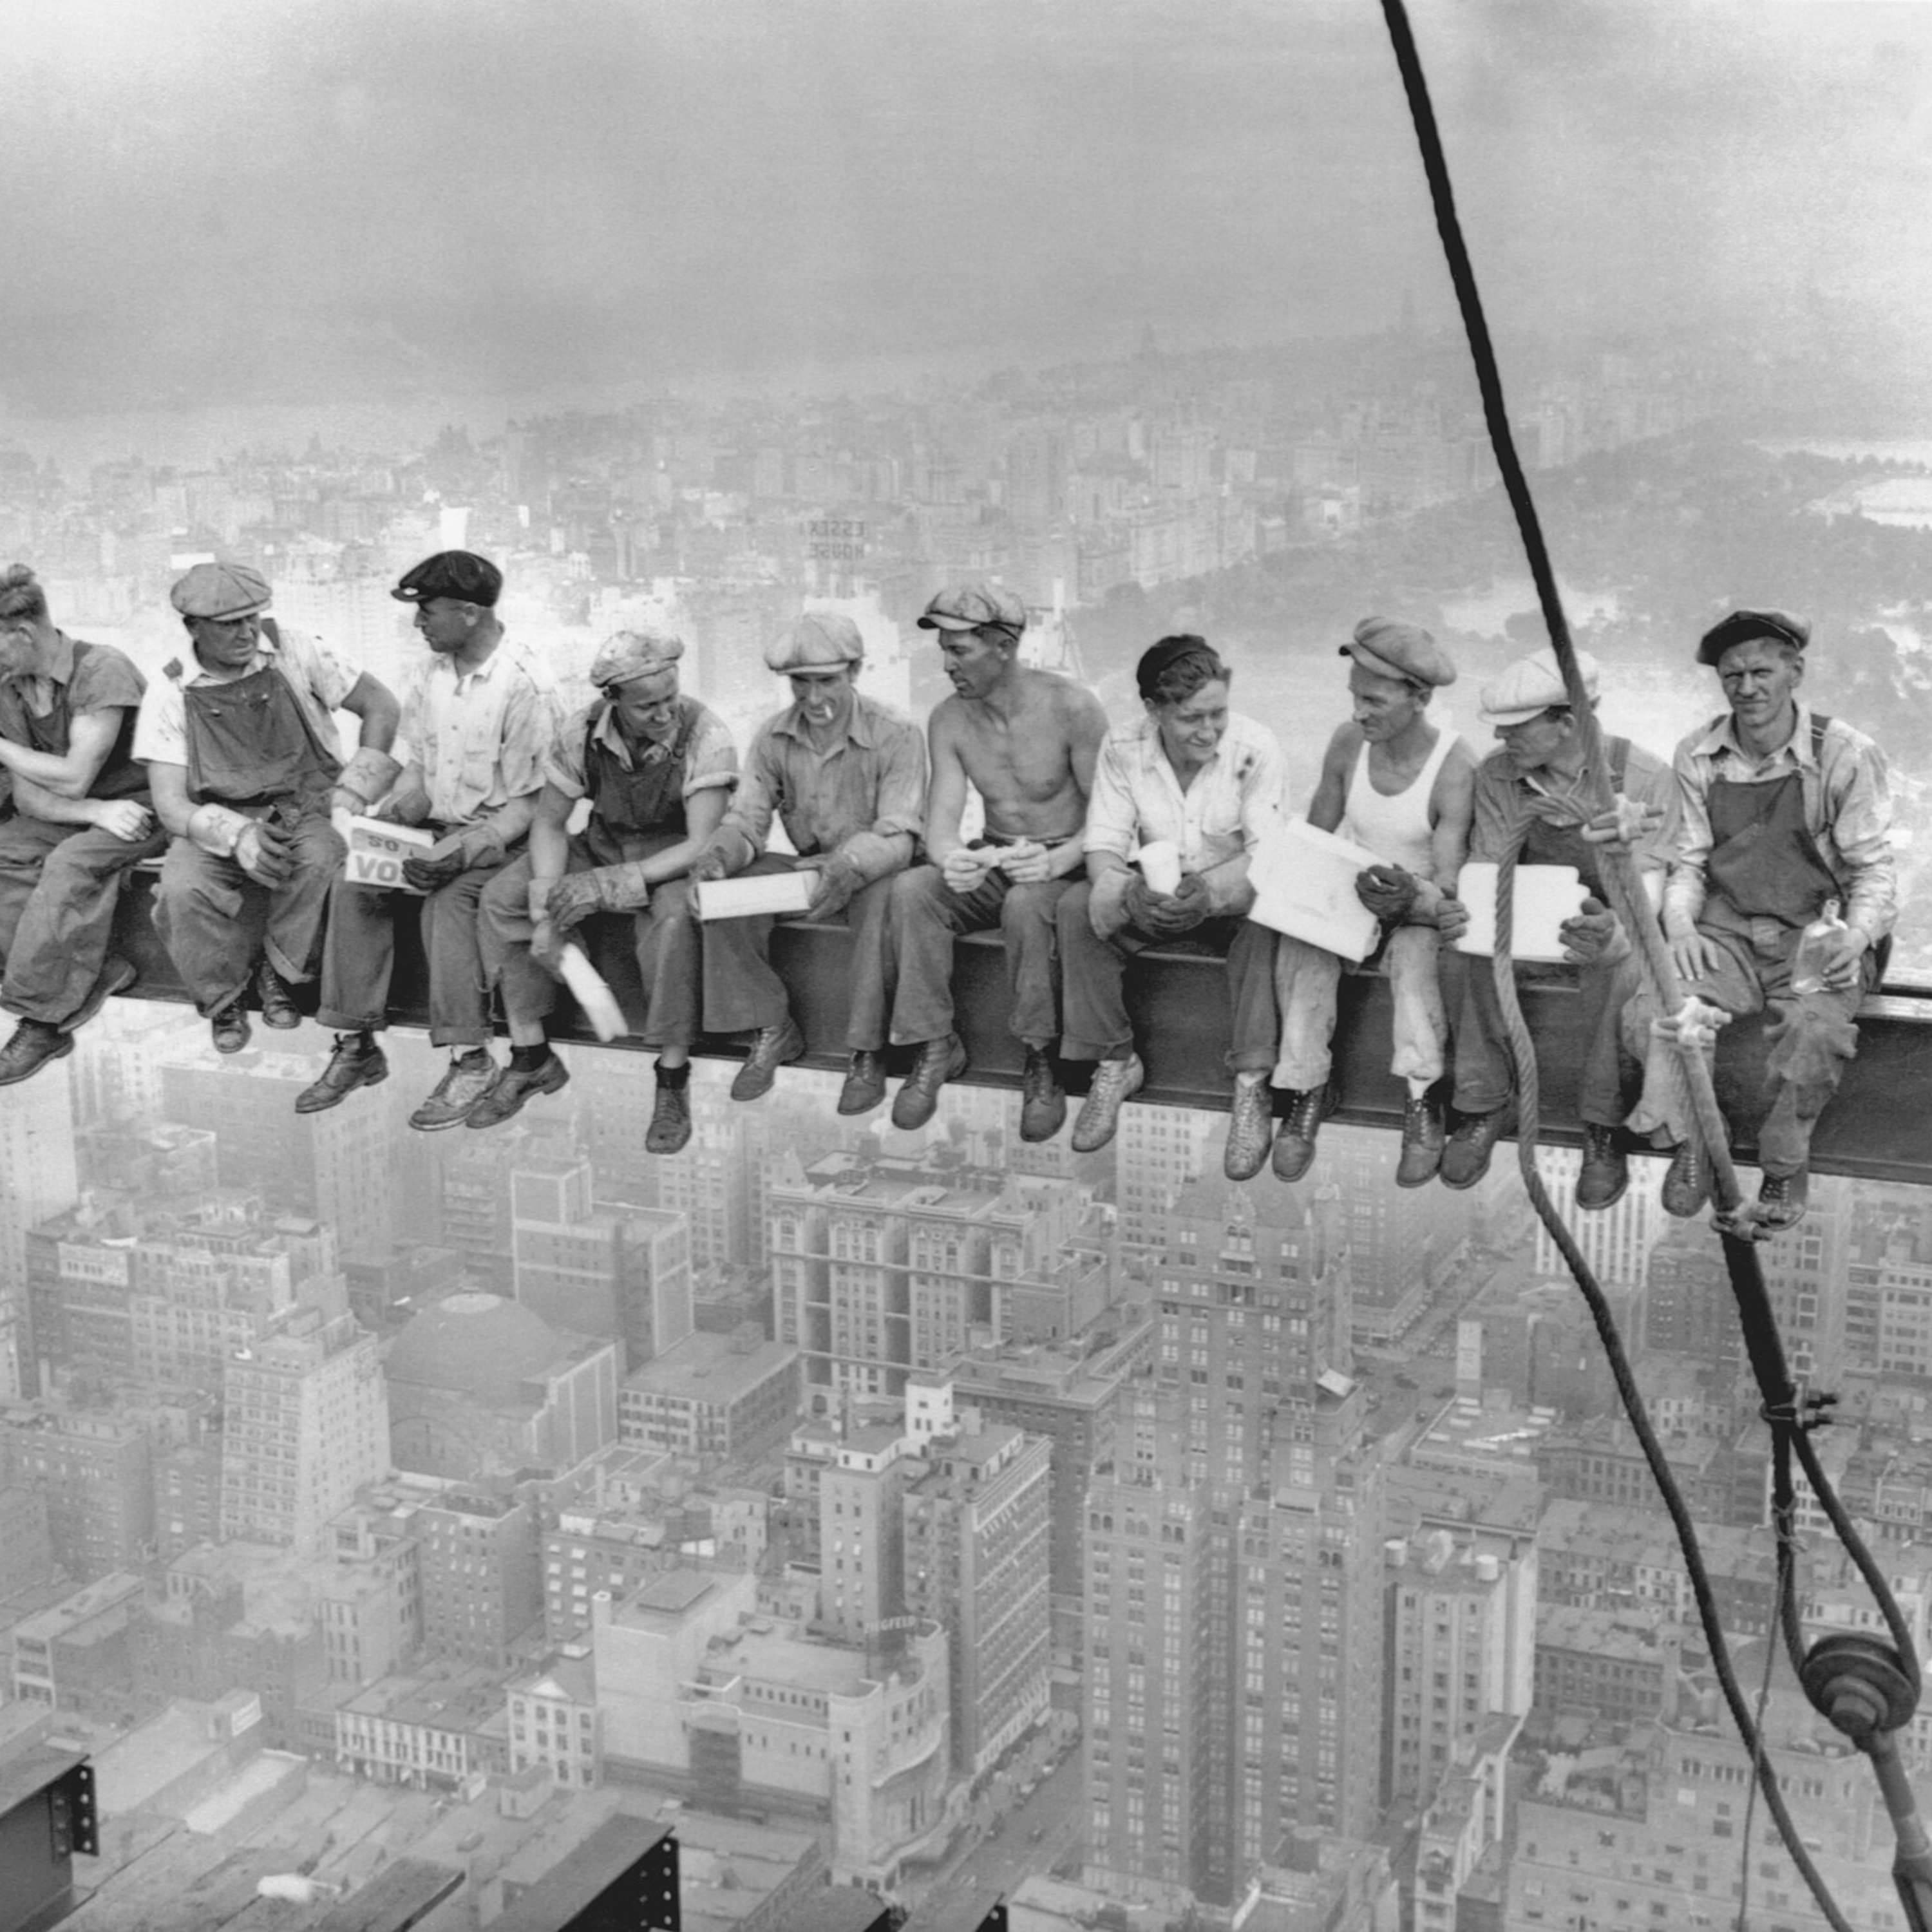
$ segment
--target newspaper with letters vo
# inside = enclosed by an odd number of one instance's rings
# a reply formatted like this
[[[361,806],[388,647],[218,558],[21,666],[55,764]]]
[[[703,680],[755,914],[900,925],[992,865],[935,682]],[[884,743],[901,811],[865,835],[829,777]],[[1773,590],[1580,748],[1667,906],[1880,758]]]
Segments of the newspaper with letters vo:
[[[401,868],[408,857],[440,856],[456,842],[456,836],[440,842],[434,833],[422,829],[352,814],[348,819],[346,876],[351,884],[422,895],[419,889],[406,883]]]

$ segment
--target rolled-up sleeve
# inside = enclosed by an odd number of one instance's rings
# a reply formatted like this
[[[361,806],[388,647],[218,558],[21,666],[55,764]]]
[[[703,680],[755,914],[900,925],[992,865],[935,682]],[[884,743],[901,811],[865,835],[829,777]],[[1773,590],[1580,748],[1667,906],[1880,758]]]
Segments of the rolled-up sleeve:
[[[1874,944],[1889,933],[1895,920],[1897,910],[1896,860],[1890,837],[1893,814],[1888,765],[1881,748],[1868,740],[1858,739],[1832,747],[1829,768],[1820,773],[1828,824],[1846,888],[1844,917]]]
[[[1712,840],[1708,801],[1710,775],[1709,760],[1699,750],[1702,734],[1679,745],[1672,764],[1678,814],[1676,843],[1661,909],[1666,931],[1688,932],[1702,910],[1707,892],[1706,875]]]
[[[701,716],[686,751],[682,794],[687,800],[700,791],[722,788],[730,790],[738,784],[740,775],[736,748],[727,725],[708,711]]]
[[[1082,850],[1088,854],[1108,853],[1126,860],[1136,843],[1138,820],[1119,741],[1111,732],[1102,741],[1096,760],[1093,790],[1088,803]]]
[[[584,760],[586,739],[592,707],[585,706],[569,714],[552,736],[541,764],[541,780],[554,788],[562,796],[573,800],[584,796],[586,789]]]

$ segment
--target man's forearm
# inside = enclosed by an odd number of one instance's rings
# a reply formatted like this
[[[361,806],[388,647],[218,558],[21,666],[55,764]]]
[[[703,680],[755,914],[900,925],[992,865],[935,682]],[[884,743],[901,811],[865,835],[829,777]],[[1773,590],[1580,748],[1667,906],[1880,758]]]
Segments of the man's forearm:
[[[94,774],[82,771],[70,755],[47,753],[0,736],[0,766],[21,779],[27,780],[65,799],[82,797]]]

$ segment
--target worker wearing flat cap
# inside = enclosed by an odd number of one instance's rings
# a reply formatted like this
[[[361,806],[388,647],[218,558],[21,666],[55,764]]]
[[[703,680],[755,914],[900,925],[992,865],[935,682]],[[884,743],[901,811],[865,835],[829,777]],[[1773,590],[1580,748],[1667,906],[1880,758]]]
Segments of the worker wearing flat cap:
[[[30,568],[17,564],[0,574],[0,793],[14,807],[0,825],[0,1006],[20,1016],[14,1033],[0,1051],[0,1084],[15,1084],[73,1050],[74,1030],[136,976],[132,964],[110,952],[112,922],[124,878],[136,862],[164,850],[167,838],[151,809],[146,773],[130,752],[134,722],[146,680],[122,652],[70,638],[52,622],[44,589]]]
[[[928,770],[923,736],[914,720],[856,689],[864,647],[856,624],[844,614],[808,612],[792,622],[765,650],[767,668],[789,682],[792,703],[760,726],[748,755],[745,778],[722,822],[692,868],[695,880],[809,868],[818,874],[806,920],[844,919],[851,933],[848,1044],[853,1060],[839,1106],[845,1113],[867,1111],[882,1098],[886,928],[892,879],[910,865],[924,811]],[[806,1043],[769,959],[772,917],[748,916],[712,920],[704,926],[705,1028],[710,1033],[751,1032],[751,1052],[732,1083],[732,1097],[749,1101],[770,1090],[778,1066],[800,1057]],[[796,859],[766,850],[773,819],[782,824]]]
[[[1520,976],[1576,985],[1583,1055],[1577,1098],[1586,1139],[1576,1197],[1580,1209],[1603,1210],[1621,1198],[1628,1183],[1628,1156],[1618,1136],[1634,1091],[1635,1064],[1622,1047],[1622,1013],[1638,981],[1637,954],[1610,906],[1602,868],[1604,847],[1586,835],[1594,814],[1594,783],[1570,696],[1553,652],[1546,648],[1515,661],[1481,691],[1480,718],[1498,742],[1476,769],[1469,859],[1499,864],[1513,851],[1521,865],[1572,866],[1591,896],[1562,929],[1570,964],[1520,964]],[[1490,959],[1444,948],[1441,959],[1454,1060],[1451,1126],[1442,1156],[1441,1179],[1454,1189],[1472,1187],[1488,1169],[1496,1142],[1515,1124],[1512,1059]],[[1600,742],[1610,790],[1643,807],[1648,829],[1634,853],[1640,872],[1659,886],[1675,840],[1677,814],[1675,780],[1664,761],[1625,738],[1605,736]],[[1466,914],[1459,902],[1444,906],[1438,922],[1450,940],[1466,928]],[[1585,693],[1594,706],[1600,677],[1595,659],[1578,653]]]
[[[466,1118],[467,1126],[486,1129],[512,1117],[533,1096],[558,1091],[569,1076],[546,1036],[563,944],[595,912],[628,913],[646,1006],[641,1038],[658,1050],[656,1103],[646,1141],[652,1151],[674,1151],[688,1136],[688,1055],[700,1024],[701,952],[687,892],[689,866],[718,827],[738,778],[736,753],[728,728],[707,706],[680,692],[682,640],[663,628],[642,628],[616,632],[598,647],[589,671],[599,694],[565,721],[548,755],[526,851],[489,881],[482,901],[484,965],[501,989],[512,1056]],[[578,800],[588,798],[591,809],[580,832],[567,830]]]
[[[1144,1078],[1123,993],[1126,962],[1142,950],[1184,940],[1226,958],[1232,1020],[1228,1066],[1252,1089],[1263,1090],[1276,1054],[1277,1019],[1273,978],[1274,934],[1244,917],[1255,897],[1247,878],[1251,854],[1262,838],[1278,827],[1286,773],[1282,752],[1273,733],[1228,707],[1232,670],[1203,637],[1179,632],[1160,640],[1141,656],[1136,674],[1144,716],[1108,731],[1100,748],[1083,840],[1088,877],[1061,897],[1056,910],[1063,980],[1064,1059],[1096,1062],[1094,1079],[1073,1126],[1074,1150],[1093,1152],[1113,1138],[1121,1105]],[[1178,878],[1152,878],[1132,862],[1139,848],[1170,847]]]
[[[135,730],[134,755],[147,764],[154,809],[173,839],[162,865],[154,922],[199,1011],[209,1018],[217,1050],[238,1052],[250,1037],[244,998],[254,978],[266,1024],[291,1028],[300,1022],[289,988],[314,978],[328,894],[346,849],[331,815],[362,812],[389,790],[400,767],[391,753],[400,710],[393,693],[342,654],[265,614],[272,594],[267,579],[245,564],[197,563],[173,585],[170,598],[190,636],[191,666],[174,660],[145,693]],[[344,761],[334,718],[345,710],[360,720],[359,748]]]
[[[886,1008],[874,1022],[879,1044],[915,1047],[914,1063],[894,1100],[891,1118],[902,1130],[923,1126],[936,1112],[940,1086],[965,1070],[967,1053],[956,1030],[950,982],[956,935],[998,926],[1006,950],[1010,1029],[1024,1048],[1019,1132],[1028,1142],[1049,1139],[1064,1123],[1066,1101],[1054,1054],[1060,1028],[1055,906],[1084,868],[1081,837],[1106,716],[1093,694],[1064,677],[1022,664],[1018,652],[1028,616],[1024,604],[1001,586],[971,583],[941,590],[917,622],[934,633],[952,692],[932,712],[928,726],[932,774],[923,834],[927,860],[892,880]],[[969,845],[962,829],[969,787],[984,803],[984,832]],[[848,1102],[856,1109],[866,1099],[848,1084]]]
[[[1843,720],[1810,710],[1800,698],[1810,631],[1805,621],[1775,610],[1738,610],[1704,634],[1695,655],[1716,674],[1728,710],[1682,740],[1674,758],[1682,823],[1662,906],[1663,926],[1684,993],[1726,1016],[1769,1010],[1765,1116],[1758,1130],[1760,1218],[1772,1228],[1794,1225],[1806,1209],[1811,1130],[1857,1048],[1856,1017],[1862,997],[1876,984],[1897,908],[1896,866],[1889,837],[1892,807],[1886,760],[1871,739]],[[1708,1198],[1708,1174],[1668,1062],[1675,1049],[1652,1034],[1654,1004],[1646,990],[1633,1000],[1626,1019],[1631,1043],[1646,1052],[1646,1089],[1631,1124],[1672,1150],[1663,1204],[1673,1215],[1696,1215]],[[1802,933],[1835,907],[1841,922],[1819,934],[1815,988],[1795,980],[1792,965]]]
[[[409,760],[394,790],[369,815],[430,832],[434,842],[403,861],[405,891],[338,879],[332,892],[317,1019],[338,1035],[328,1066],[294,1102],[298,1113],[321,1112],[386,1077],[388,1065],[375,1036],[386,1028],[394,950],[394,922],[418,894],[432,1045],[448,1048],[451,1059],[436,1085],[408,1118],[412,1128],[432,1132],[460,1126],[494,1078],[490,982],[482,953],[478,912],[483,889],[524,844],[542,785],[543,764],[562,719],[562,706],[553,671],[537,651],[507,635],[496,613],[502,577],[490,560],[466,551],[444,551],[423,560],[402,577],[391,596],[415,607],[414,625],[428,649],[405,694],[400,730]]]
[[[1408,1088],[1396,1181],[1402,1186],[1422,1186],[1436,1174],[1444,1132],[1437,1086],[1444,1070],[1447,1025],[1438,980],[1437,916],[1461,866],[1469,826],[1474,758],[1454,729],[1432,722],[1427,709],[1435,692],[1455,680],[1456,667],[1427,630],[1406,622],[1376,616],[1362,620],[1339,654],[1348,659],[1353,716],[1332,735],[1307,816],[1310,824],[1353,840],[1383,861],[1358,875],[1356,892],[1384,928],[1376,956],[1388,973],[1394,1005],[1393,1072]],[[1284,933],[1276,938],[1276,975],[1282,1032],[1274,1085],[1286,1090],[1286,1109],[1273,1145],[1273,1171],[1283,1180],[1298,1180],[1312,1165],[1332,1069],[1331,1046],[1342,961],[1339,955]],[[1252,1174],[1268,1154],[1272,1102],[1266,1088],[1238,1076],[1224,1165],[1231,1178]]]

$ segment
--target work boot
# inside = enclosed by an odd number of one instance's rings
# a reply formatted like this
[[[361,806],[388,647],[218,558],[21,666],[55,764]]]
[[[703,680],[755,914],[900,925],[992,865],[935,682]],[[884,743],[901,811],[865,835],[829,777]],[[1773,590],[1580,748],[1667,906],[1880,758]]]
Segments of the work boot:
[[[441,1081],[409,1118],[408,1126],[421,1132],[439,1131],[459,1125],[491,1084],[497,1069],[488,1048],[479,1046],[452,1058]]]
[[[512,1064],[497,1070],[488,1088],[466,1115],[464,1124],[470,1129],[488,1129],[512,1117],[534,1096],[556,1093],[569,1082],[568,1070],[553,1051],[546,1049],[544,1059],[534,1068],[524,1070]]]
[[[836,1111],[840,1115],[853,1116],[869,1112],[885,1099],[886,1078],[883,1054],[874,1049],[856,1049],[852,1054],[850,1066],[836,1103]]]
[[[759,1028],[748,1057],[730,1084],[730,1096],[734,1101],[750,1101],[762,1096],[774,1086],[778,1066],[798,1060],[806,1050],[805,1036],[789,1014],[781,1024]]]
[[[28,1018],[22,1019],[0,1052],[0,1087],[25,1081],[48,1063],[72,1052],[74,1045],[74,1035],[52,1024]]]
[[[1058,1080],[1052,1054],[1048,1048],[1029,1044],[1026,1048],[1022,1079],[1020,1136],[1023,1142],[1039,1143],[1052,1140],[1064,1124],[1066,1111],[1066,1095]]]
[[[1794,1227],[1803,1219],[1808,1205],[1808,1168],[1802,1168],[1788,1175],[1763,1174],[1757,1199],[1762,1220],[1768,1226],[1782,1231]]]
[[[320,1077],[299,1094],[294,1104],[297,1114],[311,1114],[333,1108],[358,1088],[380,1084],[388,1077],[388,1068],[385,1056],[369,1033],[338,1034],[329,1061]]]
[[[1292,1090],[1287,1094],[1288,1108],[1274,1139],[1271,1166],[1276,1176],[1285,1182],[1296,1182],[1306,1174],[1316,1157],[1317,1135],[1326,1108],[1326,1086],[1310,1090]]]
[[[646,1151],[656,1156],[677,1154],[688,1143],[693,1127],[688,1096],[689,1066],[668,1070],[660,1065],[655,1068],[656,1090],[653,1108],[645,1140]]]
[[[258,963],[254,979],[262,1019],[266,1026],[277,1030],[293,1030],[300,1025],[302,1017],[289,987],[265,956]]]
[[[891,1114],[892,1125],[903,1130],[916,1129],[927,1124],[937,1109],[938,1090],[946,1082],[957,1078],[965,1071],[968,1061],[964,1045],[956,1033],[922,1044],[915,1064],[894,1099]]]
[[[1223,1163],[1224,1175],[1232,1180],[1244,1180],[1256,1174],[1268,1158],[1273,1129],[1273,1091],[1263,1071],[1237,1072],[1230,1102],[1230,1118]]]
[[[1662,1184],[1661,1203],[1666,1212],[1676,1218],[1696,1218],[1708,1204],[1710,1179],[1707,1166],[1697,1142],[1688,1139],[1672,1148],[1670,1162]]]
[[[1104,1060],[1096,1064],[1090,1088],[1075,1123],[1070,1144],[1074,1151],[1084,1154],[1096,1151],[1109,1144],[1117,1130],[1120,1106],[1143,1085],[1145,1070],[1137,1054],[1130,1052],[1125,1058]]]
[[[244,1049],[250,1042],[252,1030],[239,995],[210,1015],[212,1040],[216,1052],[225,1054],[234,1054]]]
[[[1396,1186],[1409,1189],[1422,1186],[1436,1177],[1443,1160],[1445,1132],[1440,1103],[1431,1092],[1408,1097],[1405,1102],[1400,1154],[1395,1178]]]
[[[1506,1102],[1499,1107],[1462,1115],[1446,1138],[1440,1165],[1440,1178],[1444,1185],[1458,1191],[1474,1186],[1487,1174],[1496,1144],[1516,1124],[1514,1102]]]
[[[1599,1211],[1608,1209],[1622,1198],[1630,1180],[1627,1156],[1617,1142],[1617,1130],[1610,1126],[1585,1123],[1585,1149],[1576,1187],[1576,1204],[1580,1210]]]

